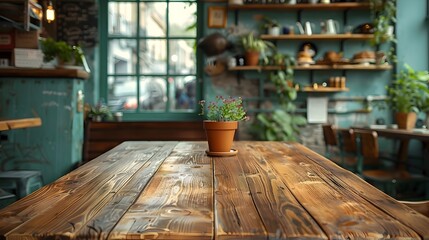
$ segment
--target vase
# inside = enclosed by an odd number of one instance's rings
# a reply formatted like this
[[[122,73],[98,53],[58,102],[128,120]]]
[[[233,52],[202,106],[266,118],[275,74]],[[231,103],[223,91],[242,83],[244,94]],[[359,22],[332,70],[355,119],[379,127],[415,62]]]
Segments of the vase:
[[[257,66],[259,63],[259,57],[260,53],[256,51],[247,51],[245,54],[245,59],[246,65],[251,66]]]
[[[399,129],[403,129],[410,130],[414,128],[417,118],[417,116],[415,112],[406,113],[398,112],[395,116],[396,122],[398,126]]]
[[[238,121],[228,121],[224,122],[220,121],[221,122],[215,121],[204,121],[203,124],[206,133],[208,144],[209,149],[208,153],[221,153],[230,154],[232,145],[234,138],[235,132],[238,127]]]

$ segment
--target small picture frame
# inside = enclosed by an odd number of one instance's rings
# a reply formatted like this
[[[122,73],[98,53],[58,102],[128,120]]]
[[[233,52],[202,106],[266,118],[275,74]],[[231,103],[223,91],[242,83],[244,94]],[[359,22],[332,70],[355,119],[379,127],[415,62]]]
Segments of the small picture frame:
[[[227,11],[226,7],[218,6],[212,6],[208,8],[208,27],[211,28],[224,28],[226,27],[227,17]]]

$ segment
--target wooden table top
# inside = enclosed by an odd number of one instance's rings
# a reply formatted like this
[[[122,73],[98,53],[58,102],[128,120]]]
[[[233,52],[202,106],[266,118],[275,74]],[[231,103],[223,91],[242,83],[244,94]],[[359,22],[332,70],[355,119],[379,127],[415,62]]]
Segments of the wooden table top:
[[[191,239],[265,239],[269,238],[282,239],[290,238],[305,239],[375,239],[400,238],[413,239],[429,238],[429,218],[417,213],[368,184],[354,174],[339,167],[327,159],[297,143],[236,141],[233,147],[239,151],[236,157],[208,157],[205,153],[207,142],[125,142],[52,183],[0,211],[0,237],[8,239],[50,237],[97,239],[102,238],[128,238]]]
[[[422,141],[428,142],[429,140],[429,130],[427,129],[416,129],[408,130],[402,129],[382,128],[366,128],[352,127],[355,129],[369,129],[377,132],[379,136],[398,139],[402,140],[415,139]]]

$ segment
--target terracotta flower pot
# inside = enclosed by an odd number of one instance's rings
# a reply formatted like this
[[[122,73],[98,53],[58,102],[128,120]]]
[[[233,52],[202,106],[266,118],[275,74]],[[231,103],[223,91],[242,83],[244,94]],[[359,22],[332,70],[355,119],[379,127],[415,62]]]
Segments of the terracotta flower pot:
[[[213,121],[204,121],[203,124],[204,129],[205,129],[210,152],[230,152],[234,138],[235,132],[238,127],[238,122],[236,121],[221,122]]]
[[[245,61],[246,65],[251,66],[257,66],[259,63],[259,57],[260,53],[255,51],[249,51],[245,53]]]
[[[398,112],[395,116],[396,122],[398,124],[398,128],[400,129],[404,129],[409,130],[414,128],[416,123],[417,116],[415,112],[405,113]]]

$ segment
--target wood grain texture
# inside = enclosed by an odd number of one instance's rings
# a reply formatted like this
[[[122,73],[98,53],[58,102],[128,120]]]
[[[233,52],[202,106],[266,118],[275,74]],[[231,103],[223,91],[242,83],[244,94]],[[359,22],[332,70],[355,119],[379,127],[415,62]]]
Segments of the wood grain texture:
[[[125,147],[116,149],[105,156],[106,157],[95,159],[105,164],[97,164],[95,160],[91,167],[85,166],[86,170],[83,175],[80,171],[75,171],[67,177],[77,182],[71,182],[76,186],[72,188],[68,186],[64,188],[70,191],[61,197],[57,197],[55,202],[45,200],[51,196],[39,191],[32,195],[44,200],[40,202],[50,203],[42,208],[38,207],[33,210],[37,210],[31,218],[23,222],[6,235],[8,239],[19,239],[25,236],[30,236],[35,238],[42,237],[73,237],[75,233],[85,226],[87,222],[99,212],[104,207],[108,204],[113,197],[129,180],[137,170],[143,166],[165,143],[141,144],[128,145]],[[59,181],[50,185],[54,190],[59,185],[69,183],[60,179]],[[87,181],[81,181],[82,178],[88,177]],[[173,148],[174,144],[170,148],[170,152]]]
[[[291,192],[282,181],[280,177],[275,174],[275,170],[269,165],[265,156],[265,150],[257,144],[248,142],[235,147],[239,152],[239,161],[243,169],[254,203],[263,222],[267,229],[269,238],[300,238],[323,239],[328,239],[316,222],[301,205],[295,198]]]
[[[297,143],[236,141],[233,146],[239,153],[232,157],[208,157],[205,153],[207,142],[197,142],[156,141],[150,142],[135,141],[123,143],[61,178],[0,211],[0,239],[40,239],[44,238],[61,239],[429,239],[429,219],[381,192],[350,172],[339,167],[331,161]]]
[[[358,238],[407,238],[418,239],[419,235],[411,229],[398,222],[373,205],[360,196],[351,191],[352,186],[339,186],[338,182],[332,180],[336,172],[346,171],[339,167],[331,168],[332,172],[326,170],[312,160],[307,156],[311,151],[306,148],[294,148],[295,144],[290,144],[285,148],[283,143],[274,143],[270,145],[270,149],[264,148],[269,162],[278,173],[284,179],[284,183],[292,190],[294,195],[303,206],[317,221],[329,238],[333,239],[342,238],[348,238],[353,239]],[[319,155],[317,162],[326,162],[328,161]],[[323,198],[323,204],[320,203]],[[327,164],[334,164],[330,162]]]
[[[213,178],[210,160],[202,149],[206,149],[205,144],[201,143],[194,148],[189,148],[180,144],[171,155],[167,157],[156,174],[149,183],[137,200],[120,220],[112,231],[110,237],[112,239],[135,238],[185,239],[210,239],[213,234],[213,199],[212,184]],[[190,144],[190,146],[195,146],[195,144]],[[204,145],[204,147],[197,146]]]

